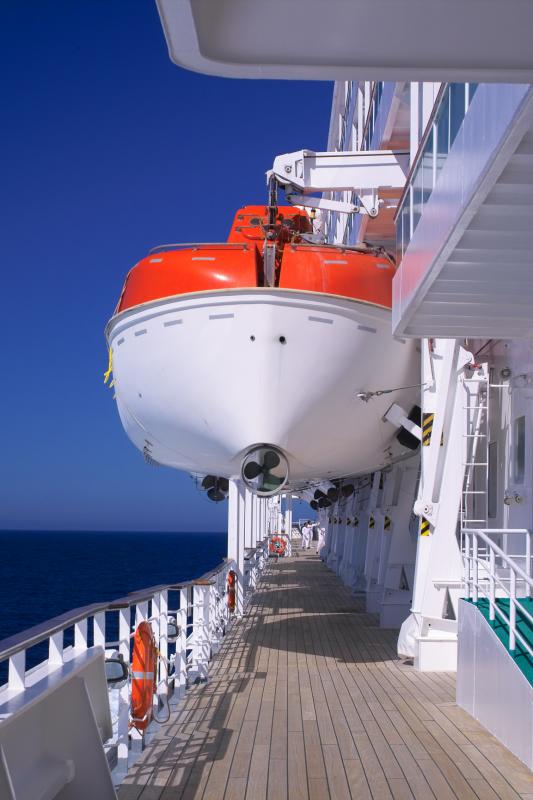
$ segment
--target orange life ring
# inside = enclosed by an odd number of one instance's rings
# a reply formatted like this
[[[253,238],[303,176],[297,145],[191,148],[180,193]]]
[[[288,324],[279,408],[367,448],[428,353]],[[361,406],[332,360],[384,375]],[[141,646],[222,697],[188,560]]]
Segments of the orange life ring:
[[[230,570],[227,577],[227,606],[230,611],[235,612],[236,602],[237,573],[234,570]]]
[[[132,665],[132,715],[131,726],[141,731],[146,729],[152,718],[153,697],[157,684],[157,650],[151,626],[148,622],[142,621],[137,628],[134,637]]]
[[[271,538],[269,544],[269,552],[274,555],[281,556],[285,556],[286,547],[286,543],[284,538],[276,535]]]

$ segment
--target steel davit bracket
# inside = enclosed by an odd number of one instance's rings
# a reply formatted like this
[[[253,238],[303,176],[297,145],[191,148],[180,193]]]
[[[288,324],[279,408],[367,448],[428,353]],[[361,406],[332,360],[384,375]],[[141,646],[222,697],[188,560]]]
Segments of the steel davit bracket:
[[[287,199],[292,204],[344,213],[364,213],[374,217],[378,214],[380,205],[379,190],[386,189],[403,189],[409,169],[409,151],[405,150],[318,152],[307,150],[302,150],[277,156],[274,161],[273,168],[267,174],[268,179],[275,178],[280,185],[284,186]],[[356,193],[357,202],[353,203],[340,200],[309,197],[313,192],[340,192],[348,191]]]

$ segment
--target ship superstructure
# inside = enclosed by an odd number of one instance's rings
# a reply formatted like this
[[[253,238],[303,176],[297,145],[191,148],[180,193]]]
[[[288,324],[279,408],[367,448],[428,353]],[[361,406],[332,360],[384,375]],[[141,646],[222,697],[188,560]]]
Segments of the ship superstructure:
[[[213,501],[228,499],[228,563],[192,585],[157,587],[102,607],[87,609],[0,647],[0,657],[10,660],[9,684],[2,689],[0,788],[21,767],[9,737],[25,736],[24,720],[50,691],[68,692],[94,711],[90,750],[101,770],[101,736],[116,776],[123,778],[147,743],[149,748],[129,782],[142,787],[145,763],[169,769],[149,743],[152,728],[132,725],[127,671],[135,629],[149,620],[163,656],[155,710],[208,677],[211,659],[223,694],[225,663],[240,682],[248,669],[255,687],[225,715],[208,702],[214,729],[222,717],[231,732],[225,745],[185,750],[201,777],[176,779],[180,791],[214,796],[217,773],[228,795],[284,797],[291,785],[290,764],[306,765],[299,789],[303,796],[484,796],[527,796],[533,785],[532,665],[533,393],[532,304],[533,90],[530,46],[531,8],[525,3],[433,3],[426,18],[415,3],[391,3],[384,22],[381,5],[332,3],[326,21],[316,2],[282,4],[279,15],[263,4],[221,0],[215,11],[203,0],[161,0],[158,4],[172,60],[188,68],[235,77],[336,79],[327,150],[279,154],[269,169],[271,194],[264,205],[239,209],[227,243],[162,246],[133,267],[108,330],[119,410],[126,432],[148,460],[196,473]],[[325,533],[320,558],[294,557],[293,498],[307,499]],[[66,787],[80,750],[50,759],[49,785]],[[105,647],[109,672],[117,669],[113,733],[102,683]],[[50,640],[49,660],[27,673],[25,650],[41,639]],[[106,639],[105,617],[119,614],[119,642]],[[364,32],[374,17],[386,59]],[[63,650],[63,629],[75,624],[74,651]],[[287,206],[273,202],[273,186],[285,191]],[[89,691],[68,688],[78,674]],[[514,759],[472,717],[514,753]],[[266,756],[267,779],[256,766]],[[397,659],[385,650],[394,637]],[[457,707],[451,703],[455,673]],[[28,796],[11,789],[10,800]],[[430,25],[440,36],[425,36]]]

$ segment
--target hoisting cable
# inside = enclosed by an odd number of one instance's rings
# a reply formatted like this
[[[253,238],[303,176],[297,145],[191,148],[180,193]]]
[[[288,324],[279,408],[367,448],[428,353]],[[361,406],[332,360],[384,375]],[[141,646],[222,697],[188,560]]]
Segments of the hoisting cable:
[[[428,386],[429,384],[426,382],[418,384],[387,389],[371,391],[361,391],[356,394],[356,397],[366,403],[367,402],[374,397],[378,397],[387,394],[393,393],[399,391],[415,388],[423,388]]]

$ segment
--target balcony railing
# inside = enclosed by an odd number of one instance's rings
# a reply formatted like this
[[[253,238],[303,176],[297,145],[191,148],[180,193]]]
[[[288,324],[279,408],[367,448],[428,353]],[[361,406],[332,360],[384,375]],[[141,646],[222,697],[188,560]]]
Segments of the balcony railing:
[[[465,597],[476,603],[482,598],[487,599],[489,606],[489,619],[492,624],[498,618],[508,631],[508,648],[511,653],[515,653],[517,642],[524,648],[530,658],[533,658],[533,650],[530,644],[518,629],[517,622],[522,618],[533,626],[533,617],[520,599],[531,597],[533,589],[533,580],[531,576],[531,531],[524,529],[465,529],[463,550]],[[525,554],[511,556],[504,552],[491,537],[496,535],[505,536],[519,535],[525,539]],[[497,598],[508,599],[508,609],[497,602]],[[518,559],[525,559],[525,571],[517,563]]]
[[[473,83],[452,83],[444,84],[437,98],[434,108],[410,171],[406,184],[395,215],[397,248],[397,260],[400,262],[421,217],[424,207],[438,182],[439,175],[456,138],[478,85]]]

